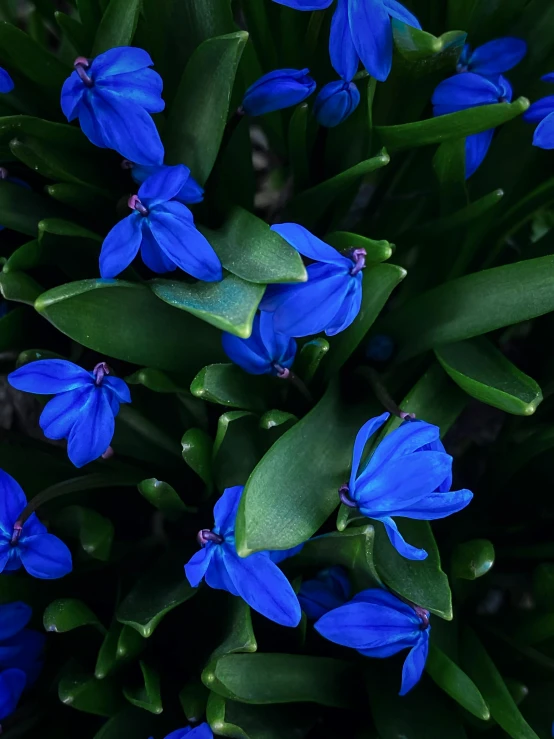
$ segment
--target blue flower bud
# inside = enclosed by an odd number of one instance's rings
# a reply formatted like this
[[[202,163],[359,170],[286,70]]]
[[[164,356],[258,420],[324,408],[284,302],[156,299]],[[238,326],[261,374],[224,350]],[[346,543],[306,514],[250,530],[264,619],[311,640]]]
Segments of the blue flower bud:
[[[308,98],[316,90],[316,83],[309,75],[309,69],[298,70],[292,69],[281,69],[269,73],[263,76],[246,91],[242,105],[245,113],[251,116],[258,116],[299,104]]]
[[[7,71],[0,67],[0,92],[5,94],[11,92],[14,88],[14,83],[11,77]]]
[[[317,97],[314,106],[314,113],[319,124],[329,128],[337,126],[349,117],[355,110],[358,106],[360,101],[360,94],[356,86],[353,82],[346,82],[341,80],[329,83],[322,88]]]
[[[262,313],[255,316],[251,336],[246,340],[225,332],[222,337],[223,348],[229,358],[248,373],[258,375],[262,374],[283,375],[283,370],[290,370],[295,358],[297,346],[294,339],[276,332],[273,323],[273,316],[268,313]]]
[[[526,122],[531,123],[538,124],[534,135],[533,144],[536,147],[549,150],[554,149],[554,96],[550,95],[543,98],[532,104],[523,117]],[[547,83],[554,83],[554,73],[550,73],[540,78]]]

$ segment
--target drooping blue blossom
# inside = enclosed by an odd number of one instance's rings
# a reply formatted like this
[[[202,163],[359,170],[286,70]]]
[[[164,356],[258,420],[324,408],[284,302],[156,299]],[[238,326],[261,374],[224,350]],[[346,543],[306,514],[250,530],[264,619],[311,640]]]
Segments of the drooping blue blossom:
[[[6,94],[12,91],[15,86],[13,81],[9,73],[4,69],[0,67],[0,93]]]
[[[23,566],[30,575],[42,579],[58,579],[72,571],[72,558],[68,548],[56,535],[50,534],[33,512],[21,526],[20,518],[27,505],[27,499],[20,485],[6,472],[0,469],[0,572],[12,572],[19,569]]]
[[[322,88],[315,101],[314,108],[314,112],[316,119],[320,125],[330,128],[338,125],[348,118],[358,107],[360,100],[360,94],[354,82],[346,82],[341,80],[329,83]]]
[[[392,18],[410,26],[421,30],[421,26],[416,17],[397,0],[339,0],[332,20],[329,49],[332,64],[336,72],[346,81],[351,81],[356,73],[360,60],[370,75],[379,81],[386,81],[392,68],[393,50]],[[279,4],[304,11],[325,9],[331,5],[332,0],[274,0]]]
[[[28,605],[22,602],[14,602],[0,605],[0,722],[14,712],[22,694],[25,689],[31,687],[37,678],[43,666],[42,657],[45,636],[38,632],[25,628],[32,617],[32,610]]]
[[[382,522],[392,545],[403,557],[412,560],[424,560],[429,555],[425,550],[414,547],[405,541],[397,527],[393,517],[400,517],[422,520],[434,520],[444,518],[461,510],[469,504],[474,495],[468,490],[449,492],[452,484],[452,457],[446,453],[441,441],[439,428],[423,421],[407,420],[398,428],[387,435],[376,448],[366,466],[360,470],[362,454],[369,439],[386,423],[390,414],[386,413],[366,423],[359,431],[354,444],[351,474],[349,484],[342,487],[339,493],[343,503],[359,510],[364,516]]]
[[[294,338],[275,332],[272,315],[268,313],[262,313],[255,316],[251,336],[246,340],[226,332],[222,336],[223,348],[229,358],[248,373],[256,375],[267,374],[286,377],[295,359],[297,347]]]
[[[458,74],[440,83],[435,90],[432,100],[435,116],[445,115],[480,106],[512,101],[513,92],[509,81],[500,74],[497,83],[478,74],[467,72],[463,74]],[[466,138],[466,178],[470,177],[482,163],[489,149],[493,138],[494,128]]]
[[[204,190],[196,181],[192,176],[188,167],[184,167],[187,174],[186,180],[180,190],[172,199],[188,205],[195,204],[203,201],[204,197]],[[132,163],[125,159],[125,165],[130,168],[133,179],[137,184],[141,185],[149,177],[161,171],[169,169],[169,165],[143,165]]]
[[[153,64],[151,57],[143,49],[131,47],[116,47],[101,54],[91,61],[79,56],[75,61],[74,70],[62,87],[61,106],[68,122],[78,118],[83,132],[92,143],[98,147],[113,149],[132,162],[149,165],[162,164],[164,156],[164,148],[151,114],[161,112],[166,105],[161,97],[163,85],[160,75],[150,68]]]
[[[309,75],[309,69],[298,70],[292,69],[279,69],[264,75],[248,88],[243,99],[242,106],[245,113],[250,116],[258,116],[296,105],[307,99],[316,90],[316,83]]]
[[[90,372],[67,360],[49,359],[28,363],[8,375],[8,382],[16,389],[34,394],[55,395],[45,406],[39,420],[40,426],[48,439],[68,439],[68,457],[76,467],[80,467],[99,458],[107,452],[113,437],[115,426],[115,418],[119,411],[120,403],[131,403],[129,388],[123,380],[110,375],[108,366],[104,362],[100,363]]]
[[[339,566],[333,566],[318,573],[315,579],[304,581],[301,586],[298,596],[301,607],[309,620],[317,620],[330,611],[346,603],[350,595],[351,588],[346,570]]]
[[[300,337],[317,334],[323,331],[330,337],[346,329],[354,320],[360,311],[362,296],[362,270],[365,265],[366,252],[362,249],[354,249],[350,256],[341,255],[337,250],[320,240],[303,227],[293,222],[272,226],[272,230],[279,234],[302,255],[316,262],[307,267],[308,281],[304,283],[272,285],[268,287],[260,305],[261,310],[273,314],[275,331],[289,336]]]
[[[526,122],[530,123],[539,124],[534,132],[533,145],[539,148],[549,150],[554,149],[554,94],[543,98],[532,104],[523,117]],[[554,83],[554,72],[546,75],[541,78],[544,82]]]
[[[223,275],[220,261],[210,244],[195,226],[192,213],[184,204],[174,199],[182,190],[190,175],[189,169],[181,164],[164,168],[147,178],[140,187],[137,195],[129,198],[129,206],[134,212],[115,225],[104,240],[100,256],[100,273],[103,278],[114,278],[133,261],[140,249],[143,262],[153,271],[160,274],[172,271],[178,268],[198,279],[209,282],[221,280]]]
[[[457,65],[457,73],[473,72],[497,82],[499,76],[512,69],[522,61],[527,52],[527,45],[525,41],[512,37],[503,37],[484,44],[473,50],[469,44],[465,45]]]
[[[315,629],[325,638],[337,644],[355,649],[364,656],[375,658],[387,658],[405,649],[410,649],[403,666],[400,696],[406,695],[417,683],[423,672],[428,654],[430,629],[428,612],[418,607],[412,607],[391,593],[380,589],[369,589],[359,593],[350,602],[335,609],[320,618],[315,625]]]
[[[185,574],[190,584],[196,588],[204,578],[209,587],[227,591],[233,595],[241,597],[251,608],[279,624],[293,627],[299,624],[301,613],[298,599],[286,577],[272,560],[269,552],[257,552],[243,559],[237,554],[235,540],[235,523],[243,485],[226,489],[214,508],[214,516],[215,524],[213,530],[202,530],[197,537],[202,548],[194,555],[185,566]]]
[[[203,723],[194,728],[190,726],[175,731],[166,736],[165,739],[185,739],[186,736],[189,739],[213,739],[213,733],[210,727],[207,723]]]

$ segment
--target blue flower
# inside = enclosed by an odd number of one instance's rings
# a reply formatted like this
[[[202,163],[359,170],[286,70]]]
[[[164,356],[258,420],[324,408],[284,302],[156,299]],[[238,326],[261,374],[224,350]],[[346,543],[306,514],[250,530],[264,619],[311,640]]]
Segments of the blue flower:
[[[213,739],[213,733],[210,727],[207,723],[203,723],[194,728],[190,726],[175,731],[166,736],[165,739],[185,739],[186,736],[189,739]]]
[[[302,255],[317,262],[307,267],[308,282],[299,284],[269,285],[260,305],[260,309],[273,314],[275,331],[289,336],[300,337],[316,334],[323,331],[330,337],[346,329],[354,320],[360,311],[362,296],[362,270],[365,265],[365,250],[356,248],[350,257],[342,254],[316,237],[303,227],[293,223],[272,226],[272,230],[279,234]]]
[[[150,114],[162,111],[166,105],[161,97],[163,82],[158,73],[149,68],[153,63],[147,52],[141,49],[132,47],[117,47],[101,54],[90,62],[81,56],[75,60],[75,70],[63,85],[61,96],[61,107],[69,122],[78,118],[83,132],[92,143],[98,147],[113,149],[131,161],[146,165],[162,164],[164,155],[164,149],[155,124]]]
[[[330,55],[332,65],[341,78],[350,82],[356,74],[360,59],[370,75],[380,81],[386,81],[392,68],[393,48],[392,18],[418,29],[422,29],[417,18],[396,0],[338,0],[337,7],[332,20],[330,39]],[[300,10],[319,10],[330,6],[332,0],[275,0],[275,2]]]
[[[360,94],[356,85],[352,82],[346,82],[341,80],[329,83],[322,88],[317,97],[314,106],[314,113],[319,124],[325,127],[335,127],[344,121],[355,111],[359,104],[360,100]]]
[[[279,376],[286,376],[294,361],[297,348],[295,340],[283,334],[275,332],[272,314],[262,313],[255,316],[251,336],[247,339],[242,339],[231,334],[224,332],[222,336],[222,342],[224,350],[229,358],[248,373],[257,375],[268,374]]]
[[[316,89],[316,83],[309,75],[309,69],[298,70],[292,69],[280,69],[266,74],[256,81],[246,92],[242,104],[242,108],[247,115],[258,116],[293,106],[306,100]]]
[[[131,403],[129,388],[122,379],[110,376],[108,367],[104,362],[99,363],[91,373],[68,360],[50,359],[29,363],[8,375],[8,381],[15,389],[35,394],[56,395],[46,404],[38,423],[48,439],[68,439],[68,457],[77,468],[97,459],[107,452],[114,434],[115,417],[119,411],[120,403]]]
[[[0,93],[8,93],[12,91],[15,86],[13,81],[11,77],[8,72],[4,69],[0,67]]]
[[[496,82],[499,76],[513,68],[522,61],[527,52],[527,43],[521,39],[510,37],[504,37],[489,42],[476,48],[473,52],[469,44],[465,45],[457,65],[457,73],[472,72],[491,79]]]
[[[407,421],[386,436],[376,448],[366,466],[360,471],[360,463],[367,441],[388,421],[389,413],[384,414],[369,421],[360,429],[355,440],[350,482],[339,490],[341,499],[346,505],[358,508],[363,515],[383,523],[393,547],[404,557],[411,560],[424,560],[428,555],[425,550],[413,547],[404,540],[392,518],[396,516],[421,520],[433,520],[446,517],[463,509],[469,504],[473,495],[468,489],[449,493],[452,482],[452,457],[446,453],[439,436],[439,428],[423,421]]]
[[[204,190],[196,181],[192,176],[189,168],[185,167],[186,175],[186,179],[179,192],[175,195],[173,199],[185,204],[185,205],[196,204],[203,201],[204,197]],[[170,165],[141,165],[129,162],[125,160],[126,165],[131,169],[131,174],[135,182],[140,185],[150,176],[157,173],[168,169]]]
[[[140,249],[143,262],[155,273],[165,273],[178,268],[203,281],[218,281],[222,279],[222,269],[220,261],[210,244],[196,228],[191,211],[182,203],[174,200],[189,178],[189,170],[183,164],[164,168],[147,178],[141,186],[137,195],[129,198],[129,206],[134,212],[114,226],[103,242],[100,258],[100,273],[103,278],[113,278],[125,269],[133,260]]]
[[[194,555],[185,566],[185,573],[189,583],[196,588],[204,578],[209,587],[227,591],[236,596],[242,597],[250,607],[279,624],[293,627],[299,624],[301,613],[298,599],[286,577],[272,560],[269,552],[259,552],[242,559],[236,552],[235,537],[235,522],[243,486],[227,488],[214,507],[214,516],[215,524],[213,530],[202,530],[197,537],[202,549]]]
[[[533,140],[533,145],[539,148],[550,150],[554,148],[554,95],[545,97],[532,104],[523,117],[526,122],[539,124],[536,129]],[[549,73],[541,78],[544,82],[554,83],[554,73]]]
[[[24,690],[32,686],[42,669],[42,652],[45,639],[44,635],[26,628],[32,614],[31,608],[23,602],[12,602],[12,603],[0,605],[0,721],[13,713]]]
[[[0,469],[0,572],[10,572],[20,569],[22,565],[30,575],[42,579],[56,579],[67,575],[72,569],[71,554],[67,546],[57,537],[49,533],[33,512],[21,526],[20,519],[27,505],[27,499],[20,485],[6,472]]]
[[[341,566],[334,566],[318,573],[315,579],[304,581],[301,586],[298,596],[301,607],[309,620],[317,620],[330,611],[346,603],[350,595],[350,584],[347,573]]]
[[[459,74],[445,80],[438,85],[433,95],[432,101],[435,116],[453,113],[478,106],[506,102],[511,102],[513,94],[511,86],[507,79],[500,75],[496,83],[478,74],[468,72],[463,74]],[[482,163],[489,149],[494,133],[494,128],[487,131],[472,135],[466,138],[466,178],[470,177]]]
[[[319,619],[314,628],[325,638],[337,644],[355,649],[364,656],[376,658],[387,658],[407,648],[411,649],[403,665],[400,695],[405,695],[417,684],[423,672],[428,654],[430,629],[428,612],[421,608],[408,605],[391,593],[378,589],[370,589],[359,593],[350,602],[331,611]]]

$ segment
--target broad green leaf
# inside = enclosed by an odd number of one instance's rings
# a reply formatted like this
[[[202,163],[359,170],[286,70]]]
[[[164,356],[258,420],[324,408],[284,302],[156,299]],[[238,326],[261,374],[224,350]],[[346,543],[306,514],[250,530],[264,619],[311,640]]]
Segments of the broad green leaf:
[[[142,385],[150,390],[160,393],[188,393],[188,389],[177,384],[172,377],[163,371],[152,368],[144,368],[137,371],[124,379],[129,384],[138,385]]]
[[[489,341],[482,336],[453,344],[448,344],[436,349],[435,353],[443,368],[456,384],[471,396],[480,401],[509,413],[527,416],[533,414],[543,399],[541,388],[534,380],[522,372],[510,361]]]
[[[58,202],[70,207],[84,215],[89,219],[91,214],[90,204],[92,199],[96,201],[97,208],[94,213],[95,224],[96,228],[102,226],[103,231],[108,231],[114,223],[109,218],[113,209],[113,200],[105,195],[97,189],[74,183],[69,183],[64,182],[46,186],[45,190],[51,198]]]
[[[0,291],[4,299],[11,301],[33,305],[38,296],[43,292],[43,289],[34,279],[23,272],[15,272],[4,272],[0,273]]]
[[[117,685],[110,678],[100,681],[93,676],[75,672],[62,678],[58,685],[58,696],[62,703],[73,708],[84,712],[106,717],[114,716],[123,705],[123,699]]]
[[[452,555],[451,565],[452,569],[452,576],[467,580],[474,580],[488,573],[494,565],[495,559],[495,551],[492,542],[486,539],[473,539],[456,546]]]
[[[215,250],[226,270],[249,282],[267,284],[287,282],[302,282],[307,280],[307,274],[300,255],[280,236],[269,228],[265,222],[242,208],[233,207],[222,227],[218,231],[202,228],[201,230]]]
[[[6,227],[35,238],[38,234],[38,223],[46,218],[55,217],[62,217],[65,213],[62,207],[51,200],[18,185],[2,179],[0,183],[0,223]]]
[[[49,632],[64,633],[85,626],[93,626],[102,633],[107,632],[96,616],[88,606],[81,600],[69,598],[63,598],[53,601],[46,609],[43,616],[43,623],[45,630]]]
[[[163,709],[160,690],[160,676],[153,668],[141,660],[139,663],[143,680],[143,684],[139,686],[127,687],[123,688],[123,693],[126,699],[133,705],[154,714],[158,714],[162,713]]]
[[[71,68],[67,67],[56,57],[39,44],[31,39],[28,35],[11,24],[0,20],[0,58],[6,67],[12,71],[17,71],[50,93],[58,95],[62,85],[71,72]]]
[[[294,189],[296,193],[300,193],[308,187],[310,180],[310,168],[308,155],[309,149],[307,136],[310,110],[308,103],[302,103],[295,108],[290,119],[288,135],[289,157],[293,175]]]
[[[387,126],[376,126],[375,130],[379,137],[383,146],[390,152],[419,147],[465,137],[497,127],[524,113],[529,107],[530,103],[526,98],[520,97],[512,103],[500,103],[492,105],[485,105],[412,123]]]
[[[380,263],[388,260],[392,254],[395,246],[384,240],[378,241],[353,233],[342,231],[336,231],[329,234],[325,237],[325,241],[340,251],[345,252],[352,249],[362,248],[366,250],[367,255],[366,260],[366,264]]]
[[[401,533],[407,542],[416,547],[425,549],[428,553],[427,559],[420,561],[414,561],[403,558],[393,547],[381,522],[374,522],[375,532],[374,555],[375,566],[380,577],[390,589],[412,602],[447,620],[453,620],[452,597],[447,577],[441,567],[439,551],[430,526],[428,522],[403,518],[397,518],[396,522]]]
[[[138,582],[119,605],[116,616],[119,622],[132,627],[142,636],[146,638],[150,637],[165,615],[192,597],[198,591],[190,586],[184,575],[183,567],[186,560],[177,552],[169,552],[160,559]]]
[[[65,537],[78,537],[82,548],[89,556],[101,561],[108,561],[109,559],[114,536],[114,527],[111,521],[94,510],[77,505],[73,505],[64,508],[52,515],[52,522],[55,529]],[[113,481],[107,483],[111,488],[117,484]]]
[[[212,670],[214,661],[228,654],[253,653],[257,651],[257,641],[253,630],[250,607],[240,598],[230,598],[226,596],[228,605],[226,609],[224,639],[215,649],[210,656],[209,662],[202,676],[205,683],[211,679]]]
[[[554,295],[551,288],[554,277],[554,255],[499,267],[468,275],[444,284],[408,301],[388,315],[379,325],[379,333],[389,333],[400,347],[399,361],[439,346],[459,341],[483,334],[554,311]]]
[[[147,736],[163,736],[170,728],[164,720],[158,715],[154,715],[132,706],[127,705],[126,707],[103,724],[102,728],[94,735],[94,739],[117,739]]]
[[[294,369],[295,373],[299,375],[307,385],[311,382],[321,363],[329,350],[329,340],[319,337],[308,342],[303,345],[295,360]]]
[[[454,67],[463,49],[468,33],[461,31],[450,31],[437,38],[432,35],[393,18],[392,24],[395,47],[402,58],[407,62],[406,66],[411,76],[420,76],[431,73],[446,67]]]
[[[200,680],[196,678],[191,678],[185,685],[179,693],[179,701],[188,722],[193,723],[201,721],[206,712],[206,706],[210,693]]]
[[[183,502],[173,487],[167,483],[158,480],[154,478],[150,478],[142,481],[138,486],[139,491],[153,506],[161,511],[170,520],[179,520],[188,509]]]
[[[376,414],[377,408],[359,396],[354,404],[341,399],[337,386],[333,383],[315,408],[278,440],[265,455],[249,478],[241,501],[236,524],[237,550],[241,556],[268,549],[286,549],[304,542],[312,536],[332,513],[339,503],[338,489],[349,477],[353,442],[356,434],[363,423]],[[306,459],[318,460],[316,465],[306,465]],[[342,429],[340,434],[335,433],[337,428]]]
[[[441,650],[430,640],[429,654],[425,666],[427,672],[439,687],[449,695],[464,708],[479,719],[486,721],[490,718],[490,712],[481,694],[471,679]]]
[[[265,449],[264,441],[260,434],[258,417],[250,412],[242,411],[229,411],[219,417],[216,438],[214,442],[212,468],[216,487],[222,491],[228,487],[245,484],[253,469],[260,459]]]
[[[539,739],[537,735],[526,722],[515,703],[501,675],[477,636],[469,626],[465,626],[462,633],[462,640],[460,652],[464,669],[477,686],[489,707],[491,716],[512,739]]]
[[[20,353],[17,358],[15,363],[16,369],[32,361],[35,361],[43,359],[61,359],[65,358],[55,352],[51,352],[47,350],[38,349],[29,349],[31,350],[26,350]]]
[[[186,311],[223,330],[246,339],[251,335],[253,319],[266,287],[247,282],[230,273],[220,282],[203,282],[189,283],[157,279],[149,283],[153,293],[163,301],[176,308]]]
[[[239,62],[248,37],[246,32],[241,31],[227,35],[211,38],[200,45],[193,54],[186,67],[175,99],[170,109],[164,136],[167,164],[184,164],[190,168],[196,180],[202,185],[207,181],[217,158],[228,118],[231,95]]]
[[[202,367],[223,358],[219,332],[185,312],[174,309],[158,299],[148,287],[123,281],[93,279],[69,284],[48,291],[38,298],[34,307],[59,330],[85,346],[103,354],[144,366],[182,373],[191,377]],[[195,348],[194,352],[189,351],[192,343]]]
[[[131,45],[138,19],[141,6],[140,0],[110,0],[96,33],[93,48],[92,55],[96,56],[114,47]]]
[[[212,671],[203,673],[203,682],[214,692],[224,697],[250,704],[261,704],[307,702],[312,702],[328,706],[343,708],[355,705],[357,676],[351,663],[329,658],[287,654],[258,654],[233,654],[225,655],[216,660]]]
[[[129,625],[124,625],[119,635],[116,652],[116,659],[122,661],[130,661],[140,654],[146,646],[145,638],[139,634],[139,632]]]
[[[60,123],[26,115],[15,115],[0,117],[0,144],[7,144],[14,138],[29,136],[48,145],[61,146],[71,150],[76,149],[89,154],[94,151],[90,143],[78,127],[64,123]]]
[[[292,414],[283,411],[275,410],[270,410],[263,414],[259,421],[259,427],[265,431],[268,435],[267,449],[273,444],[296,423],[298,422],[298,418]]]
[[[407,273],[403,268],[390,264],[379,264],[364,271],[362,304],[358,315],[352,324],[344,331],[329,340],[330,348],[330,353],[325,365],[325,372],[327,377],[333,376],[353,354],[372,326],[394,289],[405,277]]]
[[[184,460],[187,464],[202,480],[205,484],[207,494],[210,494],[213,489],[213,483],[211,463],[213,450],[213,442],[210,436],[203,430],[196,428],[192,428],[185,432],[181,440],[182,454]]]
[[[230,407],[254,411],[263,411],[275,404],[275,400],[279,397],[279,381],[262,376],[251,376],[235,364],[215,364],[203,368],[193,381],[190,388],[192,395],[207,401]]]

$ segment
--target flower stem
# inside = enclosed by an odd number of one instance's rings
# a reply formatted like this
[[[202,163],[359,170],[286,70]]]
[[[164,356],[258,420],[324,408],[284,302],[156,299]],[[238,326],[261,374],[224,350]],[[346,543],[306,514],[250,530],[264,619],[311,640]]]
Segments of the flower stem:
[[[290,370],[276,365],[275,366],[278,371],[278,377],[287,381],[297,389],[308,402],[308,403],[313,404],[313,397],[309,390],[303,381],[294,373]]]
[[[415,414],[402,411],[389,394],[378,372],[371,367],[366,367],[360,368],[360,373],[366,377],[370,384],[377,398],[388,412],[403,420],[408,419],[415,419]]]

